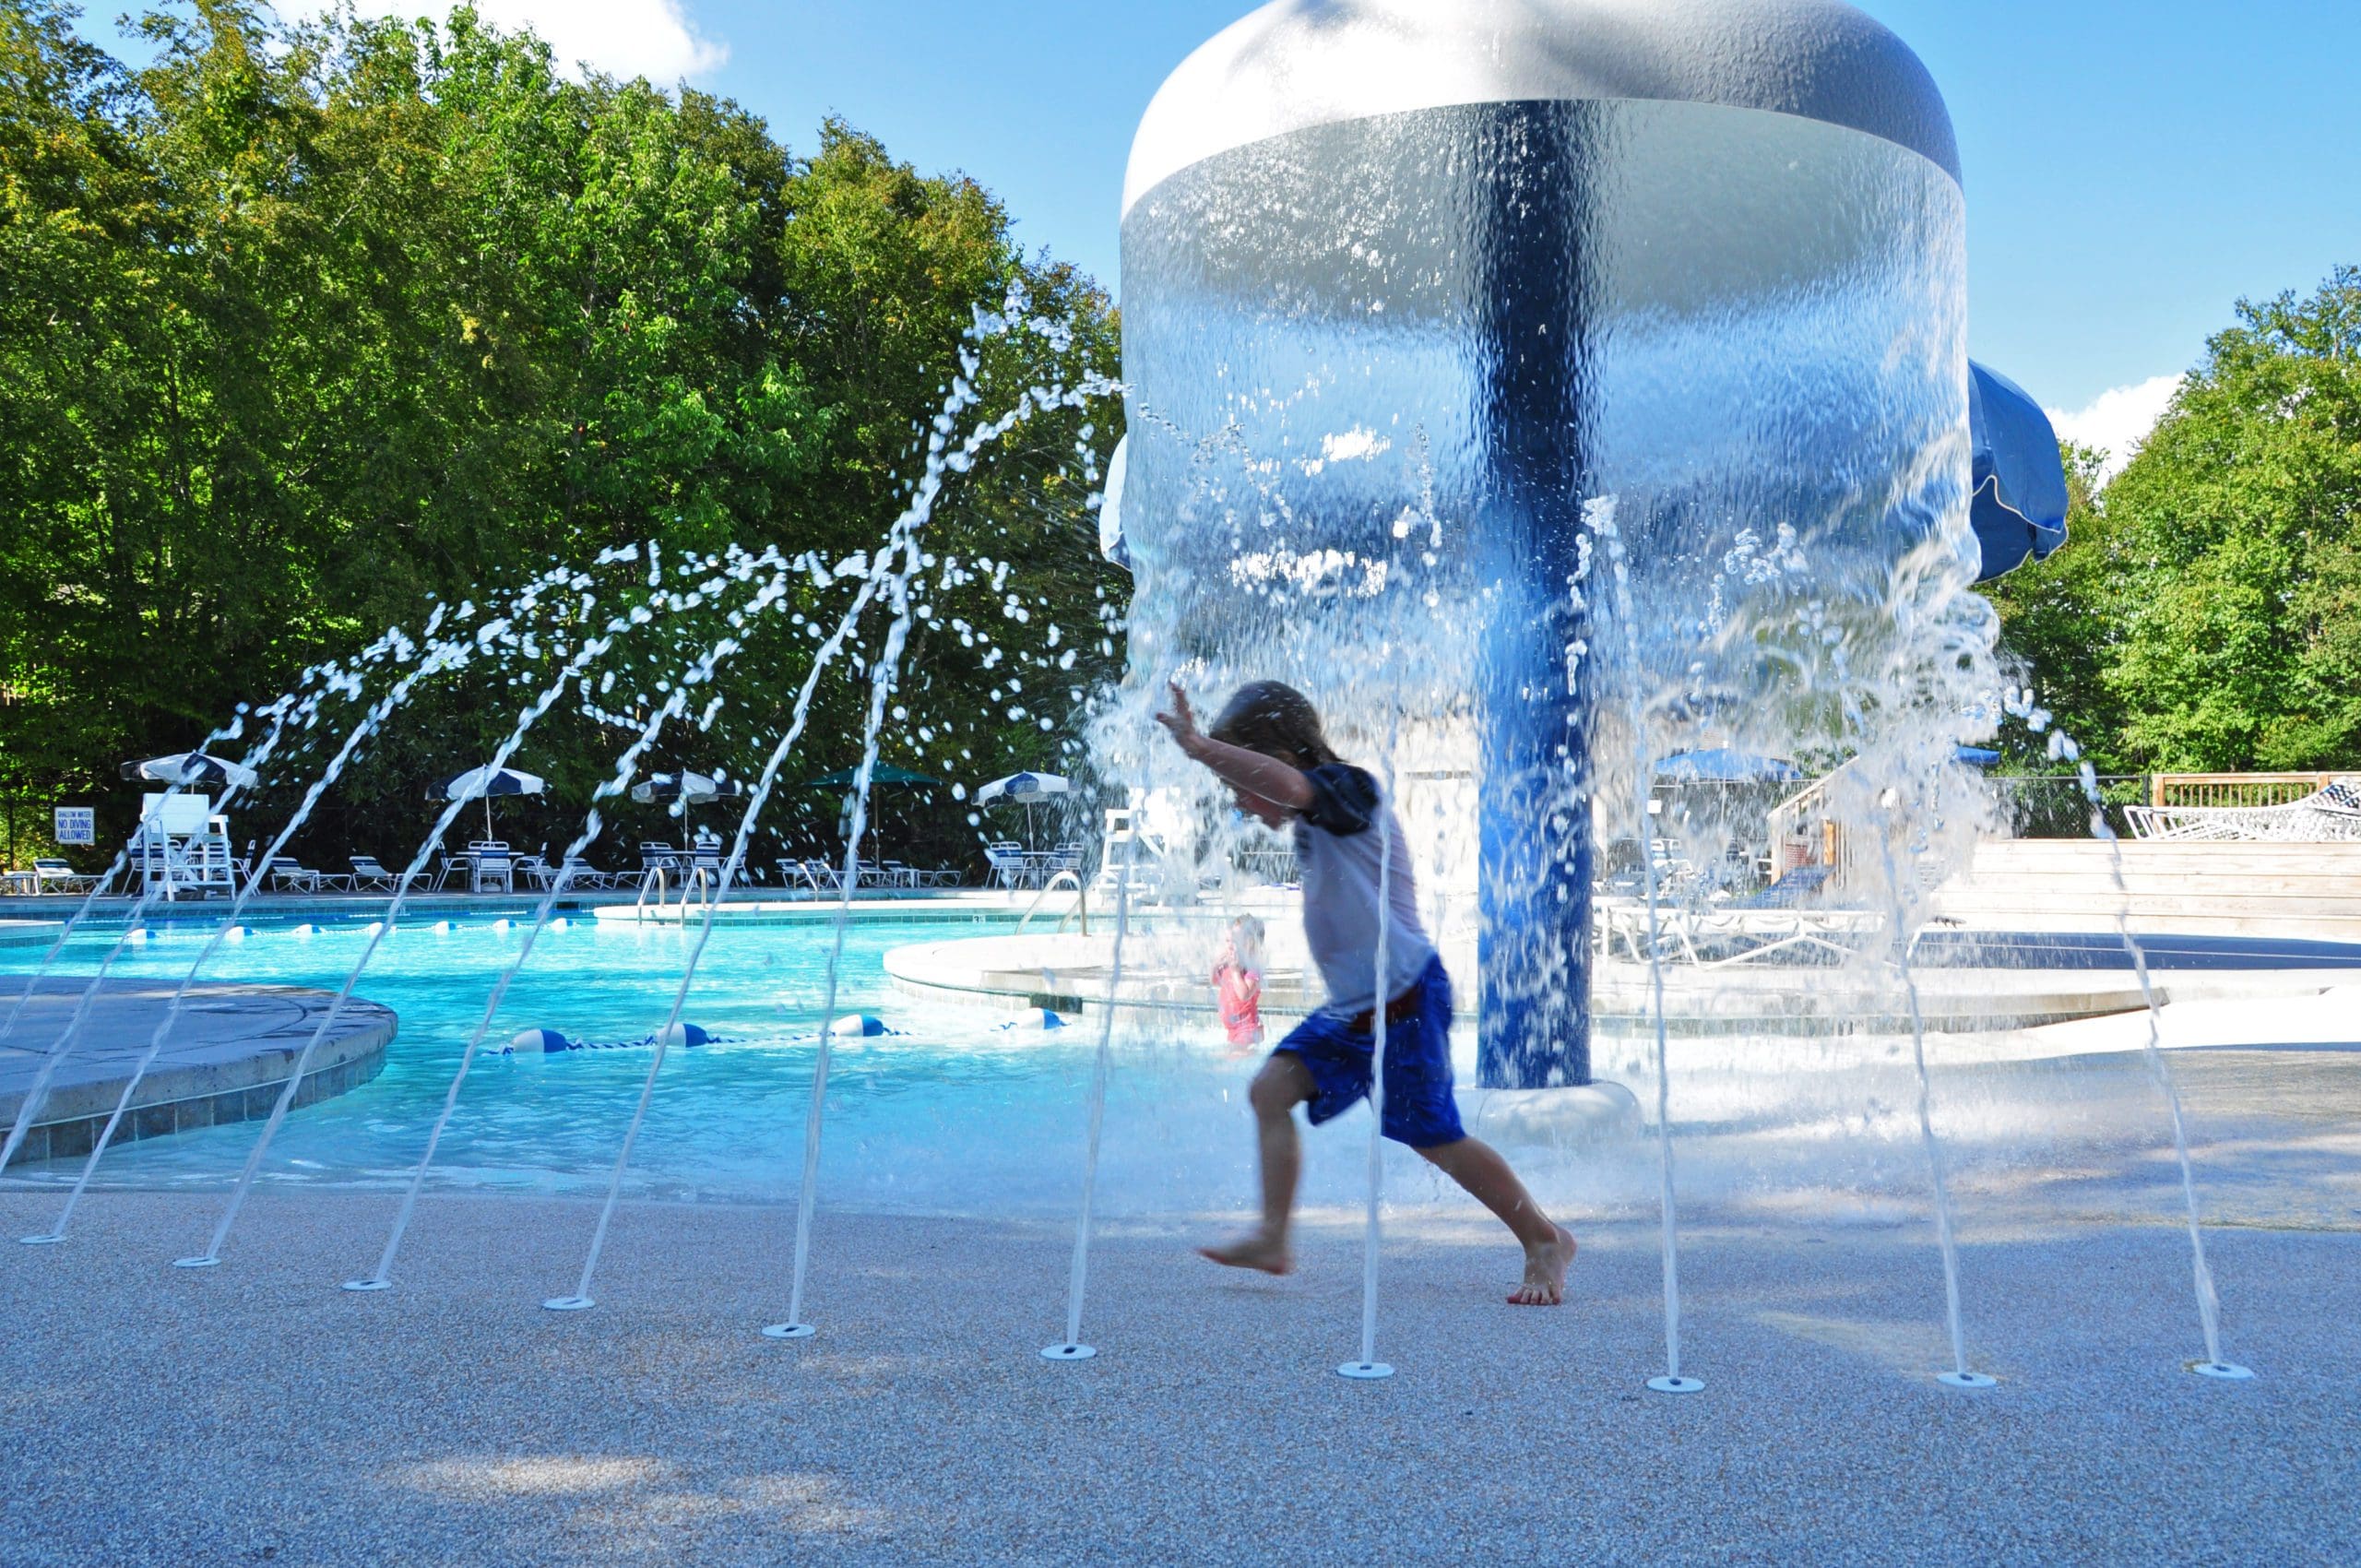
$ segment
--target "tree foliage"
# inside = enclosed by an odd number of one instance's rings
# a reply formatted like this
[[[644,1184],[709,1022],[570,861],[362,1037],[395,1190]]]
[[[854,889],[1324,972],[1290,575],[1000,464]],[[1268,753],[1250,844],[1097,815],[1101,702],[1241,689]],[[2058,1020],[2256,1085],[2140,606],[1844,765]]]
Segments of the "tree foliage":
[[[2027,658],[2044,701],[2106,768],[2184,771],[2361,768],[2361,268],[2344,267],[2312,294],[2239,303],[2237,325],[2210,340],[2206,354],[2142,448],[2093,503],[2087,455],[2068,454],[2079,476],[2069,545],[1993,586],[2009,648]]]
[[[439,26],[338,16],[287,26],[232,0],[198,0],[139,21],[152,61],[135,71],[76,35],[73,10],[52,0],[0,0],[0,790],[103,802],[125,829],[130,792],[110,780],[117,760],[191,746],[232,712],[443,602],[486,599],[549,565],[629,545],[689,564],[731,546],[834,560],[875,548],[909,493],[926,435],[976,315],[1015,291],[1072,335],[1009,334],[980,350],[988,412],[1036,384],[1113,367],[1115,326],[1106,296],[1070,268],[1018,251],[1000,205],[966,177],[923,177],[839,121],[796,157],[736,104],[688,89],[561,75],[539,40],[498,33],[463,7]],[[1056,670],[1059,715],[1112,658],[1100,626],[1120,580],[1096,559],[1088,481],[1117,434],[1113,407],[1038,410],[970,472],[950,476],[925,544],[944,564],[906,683],[946,713],[932,750],[897,724],[891,745],[913,767],[973,771],[1048,761],[1069,731],[991,701],[1018,664]],[[425,818],[424,782],[480,759],[509,727],[536,674],[514,658],[426,689],[338,790],[324,832],[333,844],[401,851]],[[841,604],[808,581],[765,623],[741,630],[727,713],[654,753],[649,765],[753,769],[811,662],[813,638],[783,612]],[[563,830],[628,738],[568,704],[549,717],[517,763],[552,777],[552,802],[525,808],[519,832]],[[623,712],[636,719],[711,625],[690,616],[617,652]],[[815,775],[851,761],[868,694],[859,656],[819,694],[805,754]],[[1065,625],[1064,647],[986,648],[941,629],[1020,611],[1031,626]]]

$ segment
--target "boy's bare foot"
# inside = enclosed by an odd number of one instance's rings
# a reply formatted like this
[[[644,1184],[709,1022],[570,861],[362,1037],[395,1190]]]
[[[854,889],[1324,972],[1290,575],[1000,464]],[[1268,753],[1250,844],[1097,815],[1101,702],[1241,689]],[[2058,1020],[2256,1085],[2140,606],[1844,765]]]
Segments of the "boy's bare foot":
[[[1199,1255],[1227,1266],[1253,1270],[1275,1276],[1284,1276],[1292,1272],[1292,1253],[1284,1241],[1273,1239],[1261,1232],[1254,1232],[1228,1245],[1197,1248]]]
[[[1563,1301],[1565,1276],[1577,1250],[1575,1239],[1563,1225],[1558,1226],[1556,1241],[1527,1245],[1524,1277],[1518,1289],[1506,1298],[1509,1304],[1558,1306]]]

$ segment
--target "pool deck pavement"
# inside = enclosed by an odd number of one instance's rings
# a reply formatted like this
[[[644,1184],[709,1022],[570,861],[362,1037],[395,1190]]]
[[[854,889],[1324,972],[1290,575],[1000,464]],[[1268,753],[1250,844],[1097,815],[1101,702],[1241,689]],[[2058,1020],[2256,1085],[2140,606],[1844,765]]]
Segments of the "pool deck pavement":
[[[625,1206],[588,1313],[549,1313],[538,1300],[570,1289],[596,1209],[568,1199],[428,1197],[390,1292],[353,1296],[334,1287],[374,1259],[390,1194],[276,1194],[255,1203],[219,1270],[170,1268],[208,1229],[219,1194],[93,1194],[69,1244],[0,1256],[0,1352],[12,1417],[0,1431],[0,1533],[11,1568],[261,1562],[356,1564],[1776,1563],[1780,1564],[2351,1563],[2360,1514],[2361,1233],[2329,1229],[2216,1229],[2231,1356],[2256,1368],[2253,1383],[2213,1383],[2182,1370],[2199,1353],[2183,1233],[2165,1223],[2099,1223],[2037,1210],[1968,1223],[1963,1255],[1973,1362],[2002,1381],[1985,1393],[1941,1388],[1940,1278],[1924,1226],[1840,1227],[1693,1216],[1684,1233],[1684,1368],[1708,1385],[1691,1397],[1646,1391],[1663,1361],[1655,1229],[1638,1218],[1586,1224],[1569,1307],[1552,1312],[1501,1305],[1513,1260],[1489,1224],[1453,1216],[1395,1216],[1385,1257],[1380,1351],[1400,1372],[1374,1384],[1335,1375],[1358,1348],[1358,1247],[1342,1216],[1312,1229],[1294,1278],[1227,1274],[1188,1255],[1206,1225],[1109,1226],[1093,1253],[1086,1363],[1051,1365],[1037,1350],[1062,1335],[1068,1229],[822,1212],[802,1343],[760,1337],[785,1307],[789,1217],[767,1207]],[[12,1235],[49,1218],[43,1200],[0,1191],[0,1229]]]
[[[113,1137],[118,1142],[266,1116],[291,1073],[294,1061],[326,1019],[335,997],[328,992],[295,987],[203,982],[191,986],[179,1015]],[[171,1006],[176,982],[169,980],[111,978],[101,980],[66,1056],[58,1063],[14,1164],[86,1157]],[[27,997],[12,1032],[0,1040],[0,1131],[14,1122],[56,1042],[63,1039],[91,982],[87,974],[63,973],[42,977],[27,994],[24,975],[0,973],[0,1020]],[[398,1023],[392,1009],[355,997],[346,1003],[314,1052],[295,1103],[305,1107],[368,1082],[381,1070]]]

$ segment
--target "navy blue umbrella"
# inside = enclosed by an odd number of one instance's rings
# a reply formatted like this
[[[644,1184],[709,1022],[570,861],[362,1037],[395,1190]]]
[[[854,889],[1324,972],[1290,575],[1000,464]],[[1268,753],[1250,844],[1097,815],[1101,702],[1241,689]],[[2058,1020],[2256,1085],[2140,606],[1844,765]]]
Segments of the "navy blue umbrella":
[[[463,772],[435,786],[427,798],[457,801],[481,798],[485,802],[485,838],[491,839],[492,825],[490,799],[541,794],[546,785],[541,778],[513,769],[481,766]]]
[[[1979,580],[1994,579],[2028,561],[2044,559],[2065,541],[2068,492],[2057,435],[2039,404],[2011,380],[1971,361],[1969,396],[1974,493],[1970,517],[1983,554]]]

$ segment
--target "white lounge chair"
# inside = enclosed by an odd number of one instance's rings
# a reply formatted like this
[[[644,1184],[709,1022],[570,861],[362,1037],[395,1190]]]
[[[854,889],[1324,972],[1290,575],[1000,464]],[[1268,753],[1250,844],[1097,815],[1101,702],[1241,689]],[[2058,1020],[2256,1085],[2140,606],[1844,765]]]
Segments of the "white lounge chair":
[[[328,880],[323,873],[304,867],[293,857],[273,857],[269,863],[267,873],[272,890],[278,892],[292,888],[298,891],[313,893],[321,892]]]
[[[348,857],[353,869],[348,881],[350,891],[380,891],[390,894],[397,890],[398,875],[388,871],[374,856],[354,855]]]
[[[2267,842],[2361,842],[2361,778],[2336,779],[2297,801],[2273,806],[2248,807],[2185,807],[2134,805],[2124,808],[2135,837],[2151,840]]]
[[[33,861],[35,892],[44,894],[53,891],[67,894],[86,894],[98,886],[101,878],[78,873],[65,860],[53,858],[36,858]]]
[[[595,867],[580,858],[570,858],[561,866],[552,866],[539,860],[524,868],[528,876],[536,887],[545,891],[554,886],[599,888],[612,886],[612,875]]]

